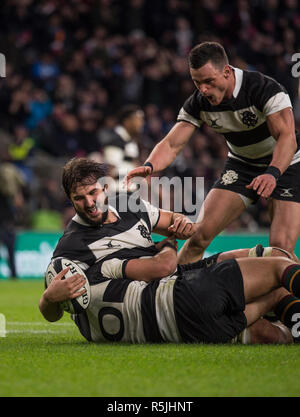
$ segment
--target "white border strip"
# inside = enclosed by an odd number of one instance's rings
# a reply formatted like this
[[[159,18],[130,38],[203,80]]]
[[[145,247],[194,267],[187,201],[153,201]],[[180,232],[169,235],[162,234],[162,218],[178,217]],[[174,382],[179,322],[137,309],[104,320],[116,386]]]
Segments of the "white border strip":
[[[11,321],[7,321],[6,324],[12,326],[16,325],[17,326],[50,326],[48,325],[55,326],[74,326],[74,323],[59,323],[43,322],[21,322],[15,321],[17,322]]]
[[[75,330],[74,323],[61,323],[53,322],[55,323],[41,322],[29,322],[13,321],[9,321],[4,324],[4,328],[0,330],[0,337],[5,337],[10,334],[58,334],[65,335],[67,330],[67,333],[72,326]],[[34,329],[31,327],[39,327],[40,325],[44,329]],[[60,330],[54,330],[55,327],[60,327]],[[8,326],[13,328],[11,329],[7,329]],[[68,328],[63,330],[64,326]],[[30,328],[25,329],[29,326]]]

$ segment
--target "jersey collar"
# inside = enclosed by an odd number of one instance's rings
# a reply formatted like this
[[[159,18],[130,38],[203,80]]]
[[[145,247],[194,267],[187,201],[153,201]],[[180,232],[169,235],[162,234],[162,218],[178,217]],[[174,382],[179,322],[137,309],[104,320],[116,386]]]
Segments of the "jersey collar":
[[[243,72],[241,69],[234,67],[231,66],[231,67],[234,71],[235,75],[235,87],[233,91],[233,96],[235,99],[238,95],[240,91],[243,79]]]

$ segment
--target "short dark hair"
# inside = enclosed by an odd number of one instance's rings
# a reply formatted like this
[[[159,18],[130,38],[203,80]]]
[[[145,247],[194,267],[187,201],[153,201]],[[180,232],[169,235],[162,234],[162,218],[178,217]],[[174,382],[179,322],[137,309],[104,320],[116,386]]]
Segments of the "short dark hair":
[[[128,118],[139,111],[141,111],[141,109],[139,106],[132,104],[128,104],[121,108],[118,113],[118,120],[121,124]]]
[[[106,176],[108,171],[106,165],[86,158],[73,158],[64,166],[62,176],[62,185],[67,196],[70,198],[71,192],[75,189],[77,185],[90,185],[95,183],[98,179]]]
[[[215,67],[219,69],[223,69],[225,65],[228,65],[228,58],[224,48],[222,45],[216,42],[204,42],[197,45],[190,51],[188,59],[189,66],[193,69],[197,69],[203,66],[210,61]]]

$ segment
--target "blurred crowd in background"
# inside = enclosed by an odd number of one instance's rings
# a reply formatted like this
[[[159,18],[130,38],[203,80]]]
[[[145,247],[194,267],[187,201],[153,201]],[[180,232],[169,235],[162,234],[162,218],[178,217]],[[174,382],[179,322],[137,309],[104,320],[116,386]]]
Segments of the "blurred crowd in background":
[[[300,7],[297,0],[189,0],[2,0],[0,14],[0,52],[6,56],[6,77],[0,79],[0,140],[1,174],[0,193],[10,199],[12,217],[19,228],[48,229],[62,228],[73,213],[61,189],[61,168],[68,159],[75,156],[87,156],[107,163],[113,173],[115,167],[125,170],[143,163],[150,152],[175,123],[179,109],[195,88],[190,78],[186,56],[195,44],[205,40],[219,41],[224,45],[232,65],[243,69],[258,70],[274,78],[286,87],[293,103],[297,127],[300,123],[300,109],[298,95],[298,80],[291,75],[292,55],[300,50]],[[172,177],[204,177],[206,193],[220,173],[227,154],[224,138],[205,127],[197,131],[173,164],[163,174]],[[262,199],[256,206],[250,207],[240,219],[230,226],[229,231],[256,231],[270,225],[265,203]],[[1,204],[0,213],[8,210]],[[136,111],[134,121],[130,109]],[[10,221],[1,216],[6,224]]]

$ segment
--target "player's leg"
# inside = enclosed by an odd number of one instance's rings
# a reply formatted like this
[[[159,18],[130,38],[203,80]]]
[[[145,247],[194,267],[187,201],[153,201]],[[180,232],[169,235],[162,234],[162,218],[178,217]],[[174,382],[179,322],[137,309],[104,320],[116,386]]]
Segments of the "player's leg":
[[[1,242],[6,246],[8,254],[8,262],[11,273],[11,278],[14,279],[17,277],[15,258],[15,242],[16,238],[14,230],[10,230],[9,227],[1,225],[0,236],[0,242]]]
[[[231,251],[221,252],[218,256],[216,261],[221,262],[228,259],[236,259],[244,257],[268,257],[272,256],[276,257],[279,256],[283,256],[291,259],[294,257],[290,253],[280,248],[272,247],[263,247],[260,243],[254,247],[249,249],[236,249]]]
[[[279,257],[271,257],[267,258],[241,258],[236,260],[239,266],[243,279],[244,293],[246,305],[251,302],[277,288],[283,287],[296,297],[300,298],[300,264],[293,261],[287,258]]]
[[[298,330],[299,327],[297,323],[300,317],[300,299],[289,293],[286,289],[281,287],[261,297],[257,298],[254,302],[247,304],[244,312],[247,320],[248,327],[257,322],[257,320],[269,311],[273,311],[274,313],[273,319],[277,320],[276,325],[280,327],[284,334],[288,334],[287,329],[289,329],[290,337],[293,341],[299,343],[300,341],[300,334]],[[270,328],[270,338],[263,342],[265,330],[260,335],[260,340],[264,343],[270,343],[275,336],[276,338],[276,331],[269,326]],[[279,326],[281,322],[283,326]]]
[[[298,238],[300,234],[300,203],[296,202],[289,201],[277,200],[273,199],[271,203],[271,214],[272,220],[270,230],[270,234],[269,241],[271,246],[276,246],[286,250],[293,254],[294,260],[298,260],[294,252],[295,246],[297,242]]]
[[[208,194],[201,208],[197,222],[198,226],[197,230],[193,236],[186,241],[179,253],[178,264],[186,264],[194,262],[202,258],[205,250],[216,235],[217,235],[221,232],[234,220],[240,216],[245,209],[245,205],[239,194],[228,190],[219,189],[213,188]]]
[[[228,259],[235,259],[244,257],[248,257],[250,249],[246,248],[248,249],[237,249],[229,251],[223,252],[222,252],[218,255],[217,260],[218,263]]]
[[[202,259],[196,262],[190,263],[191,264],[178,265],[178,270],[185,274],[187,270],[191,275],[191,271],[196,271],[200,268],[206,268],[218,263],[231,259],[237,259],[247,257],[276,257],[281,256],[291,259],[293,258],[291,254],[284,250],[280,248],[268,247],[264,247],[260,244],[258,244],[254,247],[249,249],[236,249],[231,251],[221,252]]]

